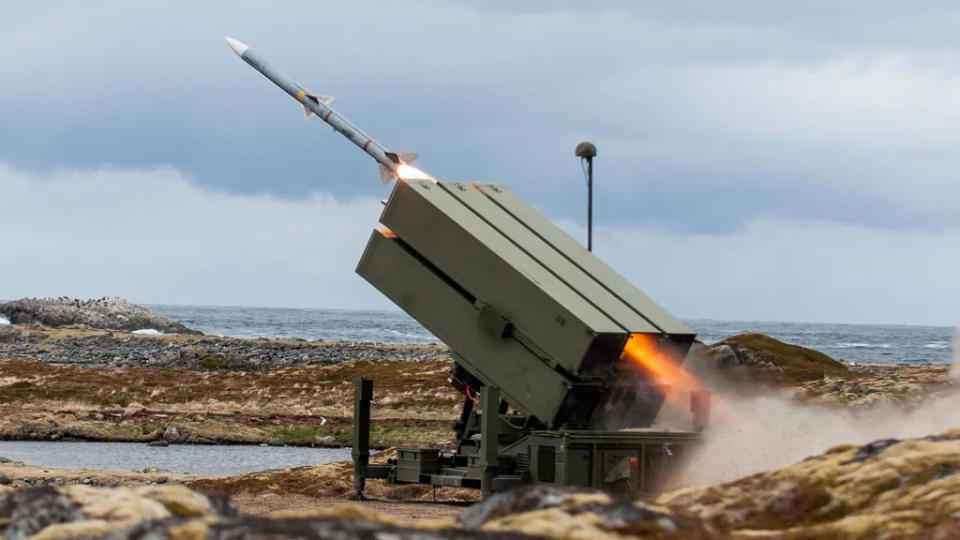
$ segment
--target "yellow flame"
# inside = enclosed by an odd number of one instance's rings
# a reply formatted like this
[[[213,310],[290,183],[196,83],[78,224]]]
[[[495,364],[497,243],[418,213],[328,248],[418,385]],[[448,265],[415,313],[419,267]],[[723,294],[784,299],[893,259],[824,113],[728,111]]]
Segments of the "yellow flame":
[[[397,168],[395,172],[400,179],[411,180],[429,180],[436,181],[436,179],[427,173],[413,166],[406,163],[401,163]]]
[[[632,334],[622,352],[622,358],[630,360],[653,377],[666,384],[665,394],[668,399],[677,395],[670,390],[679,390],[688,391],[702,388],[701,383],[690,373],[682,369],[679,359],[675,358],[676,353],[666,346],[658,341],[655,335],[647,334]]]
[[[696,376],[681,367],[682,359],[675,348],[661,342],[654,334],[632,334],[622,352],[621,359],[632,362],[647,373],[653,379],[666,384],[656,389],[664,396],[667,403],[680,410],[693,403],[687,403],[683,400],[694,391],[708,389]],[[724,400],[722,395],[711,394],[709,409],[710,421],[732,422],[734,413],[729,403]]]

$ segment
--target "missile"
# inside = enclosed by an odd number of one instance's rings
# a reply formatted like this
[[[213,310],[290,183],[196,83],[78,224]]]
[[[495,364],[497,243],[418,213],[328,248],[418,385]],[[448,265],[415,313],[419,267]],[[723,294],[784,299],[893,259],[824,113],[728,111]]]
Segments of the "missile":
[[[380,178],[383,183],[387,183],[395,178],[422,179],[433,179],[429,175],[410,165],[418,155],[411,153],[395,153],[388,150],[329,106],[334,97],[313,94],[302,87],[286,75],[273,68],[261,57],[252,51],[248,45],[230,37],[224,37],[230,47],[240,58],[283,90],[302,105],[305,117],[317,116],[376,160],[379,165]]]

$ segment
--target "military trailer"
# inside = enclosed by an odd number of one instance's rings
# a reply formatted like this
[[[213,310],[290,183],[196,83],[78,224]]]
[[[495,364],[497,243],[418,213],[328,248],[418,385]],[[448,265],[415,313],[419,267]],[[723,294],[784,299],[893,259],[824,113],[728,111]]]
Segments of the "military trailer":
[[[361,497],[366,478],[386,478],[389,482],[477,488],[488,494],[529,482],[591,487],[636,494],[656,491],[669,473],[699,439],[709,409],[709,394],[693,392],[691,426],[683,431],[652,429],[667,390],[662,379],[623,357],[630,336],[646,334],[681,361],[694,339],[694,333],[586,249],[501,184],[398,180],[356,271],[449,347],[455,364],[448,380],[464,397],[462,412],[454,427],[457,444],[452,450],[433,448],[401,448],[388,464],[369,464],[369,420],[374,381],[357,380],[353,438],[356,497]]]

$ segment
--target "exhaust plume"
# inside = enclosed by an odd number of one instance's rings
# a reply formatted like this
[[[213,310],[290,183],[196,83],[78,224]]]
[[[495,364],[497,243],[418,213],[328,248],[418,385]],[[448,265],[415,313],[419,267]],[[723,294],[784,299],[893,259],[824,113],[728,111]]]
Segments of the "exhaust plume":
[[[841,444],[863,444],[877,439],[919,437],[937,434],[960,426],[960,389],[954,386],[923,388],[934,394],[911,408],[882,395],[873,406],[854,408],[843,405],[813,405],[797,402],[789,391],[744,395],[745,385],[736,386],[719,379],[717,371],[709,378],[697,369],[697,373],[714,392],[714,402],[710,428],[704,432],[705,441],[674,480],[674,487],[724,482],[755,473],[787,466]],[[960,381],[960,329],[954,343],[954,363],[950,373],[952,381]],[[896,371],[890,370],[890,388],[903,387],[910,383],[899,383]],[[677,418],[680,411],[670,411],[668,402],[665,418]],[[691,350],[691,356],[709,354],[703,349]],[[692,359],[695,364],[703,359]]]

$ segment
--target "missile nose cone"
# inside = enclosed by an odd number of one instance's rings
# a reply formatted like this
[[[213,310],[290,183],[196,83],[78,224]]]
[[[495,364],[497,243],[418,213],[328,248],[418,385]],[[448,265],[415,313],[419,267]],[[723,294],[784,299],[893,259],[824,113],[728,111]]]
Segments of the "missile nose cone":
[[[230,37],[225,37],[226,41],[230,47],[238,56],[242,57],[243,55],[249,48],[247,45],[241,42]]]

